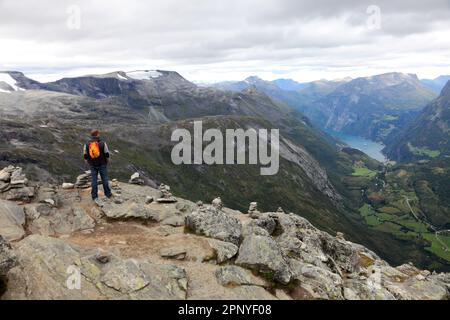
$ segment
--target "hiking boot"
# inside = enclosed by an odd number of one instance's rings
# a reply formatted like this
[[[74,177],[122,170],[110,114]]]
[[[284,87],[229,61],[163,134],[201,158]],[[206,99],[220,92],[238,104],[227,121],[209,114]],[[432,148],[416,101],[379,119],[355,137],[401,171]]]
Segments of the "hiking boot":
[[[100,207],[100,208],[104,206],[103,202],[98,198],[97,198],[95,199],[94,200],[95,204],[99,207]]]

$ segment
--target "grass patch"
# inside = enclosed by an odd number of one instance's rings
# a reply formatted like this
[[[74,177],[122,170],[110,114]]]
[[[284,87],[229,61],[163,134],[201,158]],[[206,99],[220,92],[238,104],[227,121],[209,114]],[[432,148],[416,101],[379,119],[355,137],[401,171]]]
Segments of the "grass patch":
[[[408,219],[403,219],[396,221],[400,224],[406,228],[418,233],[424,233],[428,232],[428,229],[425,224],[422,223],[417,221],[410,218]]]
[[[395,215],[401,213],[401,212],[398,208],[387,206],[380,208],[377,210],[382,213],[384,213],[390,215]]]
[[[440,155],[440,151],[438,150],[431,150],[425,147],[422,148],[414,147],[409,141],[407,145],[410,152],[415,155],[422,156],[426,156],[431,158],[435,158],[439,156]]]
[[[361,167],[353,166],[353,171],[352,176],[363,177],[373,177],[378,173],[365,167]]]
[[[370,226],[375,227],[381,224],[382,223],[378,218],[375,213],[375,212],[370,205],[366,203],[359,209],[360,214],[364,219],[366,224]]]
[[[402,227],[400,225],[390,222],[386,222],[377,226],[376,229],[380,231],[385,232],[399,236],[401,235],[405,235],[405,232],[402,231]]]
[[[447,260],[445,261],[450,261],[450,251],[446,250],[446,248],[436,239],[435,234],[431,233],[427,233],[422,236],[427,240],[431,242],[431,246],[426,248],[427,251],[431,252],[441,258]],[[450,247],[450,236],[439,236],[439,239],[447,245],[447,247]]]

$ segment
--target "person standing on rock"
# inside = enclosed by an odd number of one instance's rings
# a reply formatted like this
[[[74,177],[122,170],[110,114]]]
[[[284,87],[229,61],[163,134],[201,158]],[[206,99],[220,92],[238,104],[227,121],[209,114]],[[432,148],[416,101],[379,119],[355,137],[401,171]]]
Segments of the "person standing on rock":
[[[112,197],[112,193],[109,184],[108,176],[107,171],[107,166],[110,155],[108,147],[106,142],[100,140],[100,134],[98,130],[91,130],[91,138],[88,143],[85,144],[83,150],[84,158],[90,166],[92,181],[92,189],[91,193],[93,201],[98,205],[101,206],[101,203],[98,198],[98,175],[100,174],[105,195],[108,199]]]

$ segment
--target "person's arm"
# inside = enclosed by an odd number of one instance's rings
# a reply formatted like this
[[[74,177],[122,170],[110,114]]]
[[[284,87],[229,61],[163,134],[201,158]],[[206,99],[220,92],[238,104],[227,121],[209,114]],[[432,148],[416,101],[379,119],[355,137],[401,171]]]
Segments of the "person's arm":
[[[106,158],[108,159],[110,158],[110,154],[109,149],[105,141],[104,144],[104,153]]]
[[[88,160],[88,155],[86,143],[83,148],[83,155],[85,160]]]

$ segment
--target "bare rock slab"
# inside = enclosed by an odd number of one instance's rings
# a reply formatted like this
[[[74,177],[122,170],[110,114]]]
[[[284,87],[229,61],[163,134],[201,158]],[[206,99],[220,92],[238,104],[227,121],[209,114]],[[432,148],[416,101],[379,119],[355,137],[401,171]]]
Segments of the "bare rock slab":
[[[0,233],[6,240],[11,241],[18,240],[22,238],[25,234],[23,226],[25,223],[25,214],[23,208],[19,206],[13,202],[8,201],[0,200]]]

